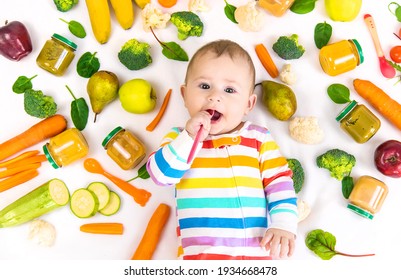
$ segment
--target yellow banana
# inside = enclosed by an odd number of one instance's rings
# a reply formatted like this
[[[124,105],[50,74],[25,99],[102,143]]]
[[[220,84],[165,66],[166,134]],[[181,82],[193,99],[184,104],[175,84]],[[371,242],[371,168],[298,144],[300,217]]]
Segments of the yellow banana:
[[[86,4],[90,20],[93,33],[97,41],[101,44],[103,44],[107,42],[110,36],[111,32],[111,20],[108,2],[108,0],[86,0]]]
[[[148,0],[134,0],[137,5],[142,9],[148,4],[152,1]]]
[[[134,15],[133,0],[110,0],[113,9],[117,20],[122,28],[126,30],[132,27],[134,20]]]

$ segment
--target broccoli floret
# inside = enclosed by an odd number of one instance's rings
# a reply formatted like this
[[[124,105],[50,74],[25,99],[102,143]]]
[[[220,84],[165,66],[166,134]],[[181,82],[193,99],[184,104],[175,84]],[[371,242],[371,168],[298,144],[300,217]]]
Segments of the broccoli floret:
[[[293,34],[290,36],[280,36],[277,41],[273,44],[272,48],[281,58],[286,60],[297,59],[301,57],[304,53],[305,51],[304,47],[298,44],[298,36],[297,34]]]
[[[78,2],[80,0],[53,0],[55,5],[56,5],[57,10],[58,10],[62,12],[66,12],[73,8]]]
[[[149,51],[150,45],[144,42],[140,42],[135,39],[130,39],[123,45],[119,53],[118,52],[118,57],[121,63],[131,70],[138,70],[146,67],[152,63],[152,58]]]
[[[36,91],[32,89],[27,89],[24,94],[24,109],[26,113],[32,116],[40,118],[46,118],[53,115],[57,112],[57,105],[52,97],[44,95],[40,90]]]
[[[178,39],[183,40],[187,39],[187,37],[191,36],[195,36],[199,37],[202,35],[203,29],[203,23],[199,17],[198,15],[193,12],[189,11],[178,11],[180,12],[175,12],[171,14],[171,16],[170,21],[177,27],[178,33]]]
[[[304,181],[305,175],[304,170],[299,160],[298,160],[294,158],[288,158],[287,160],[288,166],[292,171],[293,175],[292,177],[294,185],[295,192],[298,193],[300,192],[304,183]]]
[[[327,169],[330,173],[330,175],[338,180],[342,180],[345,176],[349,176],[356,162],[356,158],[352,155],[342,150],[338,149],[331,149],[316,158],[316,162],[318,167]]]

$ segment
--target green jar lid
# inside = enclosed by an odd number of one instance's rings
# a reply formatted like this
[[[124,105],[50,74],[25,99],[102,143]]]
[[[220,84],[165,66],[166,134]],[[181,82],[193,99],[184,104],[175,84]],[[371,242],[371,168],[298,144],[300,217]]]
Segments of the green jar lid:
[[[358,64],[362,64],[364,60],[364,57],[361,46],[357,40],[356,39],[352,39],[352,40],[356,47],[358,51],[360,63]]]
[[[73,42],[58,34],[54,33],[52,37],[66,44],[75,50],[77,49],[77,45]]]
[[[102,142],[102,146],[106,149],[106,146],[111,139],[119,132],[124,129],[120,126],[119,126],[114,129],[106,136]]]
[[[336,121],[341,121],[341,119],[343,119],[357,104],[358,103],[354,100],[352,101],[340,112],[336,118]]]
[[[51,164],[53,168],[58,169],[60,166],[55,162],[48,149],[47,145],[46,143],[43,147],[43,150],[46,157]]]
[[[369,212],[361,208],[350,203],[349,203],[347,207],[349,209],[361,216],[362,216],[371,220],[374,216]]]

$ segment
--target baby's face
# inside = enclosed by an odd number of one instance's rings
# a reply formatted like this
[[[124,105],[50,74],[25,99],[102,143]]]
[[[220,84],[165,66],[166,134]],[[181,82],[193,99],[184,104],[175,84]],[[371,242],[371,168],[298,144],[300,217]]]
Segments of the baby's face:
[[[241,123],[243,118],[253,107],[256,101],[256,96],[253,92],[253,87],[250,67],[245,59],[240,57],[235,57],[234,60],[227,55],[223,55],[217,58],[215,54],[209,52],[198,57],[189,72],[187,78],[187,83],[181,89],[185,104],[191,117],[201,111],[215,112],[211,118],[211,127],[210,134],[215,135],[230,132],[238,128]]]

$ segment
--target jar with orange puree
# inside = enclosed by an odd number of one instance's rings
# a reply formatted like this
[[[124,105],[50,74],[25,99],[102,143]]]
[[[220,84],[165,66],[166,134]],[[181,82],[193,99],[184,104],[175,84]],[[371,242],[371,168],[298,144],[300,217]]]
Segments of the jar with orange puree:
[[[276,17],[280,17],[291,7],[294,2],[294,0],[259,0],[258,2],[260,7],[264,8],[266,10]]]
[[[67,165],[86,156],[88,154],[89,148],[86,140],[82,133],[78,129],[74,128],[70,128],[51,138],[43,147],[44,152],[48,160],[55,169],[59,168]]]
[[[322,47],[319,53],[319,58],[320,64],[325,73],[331,76],[335,76],[349,71],[354,69],[364,61],[364,58],[361,46],[355,38],[350,40],[344,40],[331,44]]]

